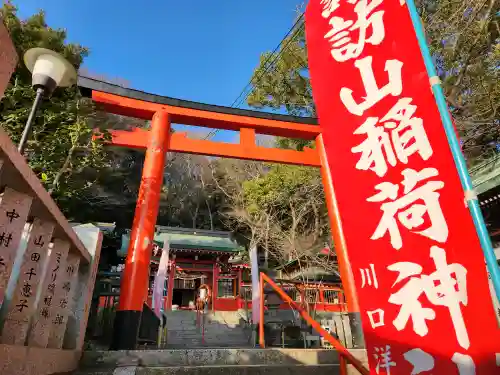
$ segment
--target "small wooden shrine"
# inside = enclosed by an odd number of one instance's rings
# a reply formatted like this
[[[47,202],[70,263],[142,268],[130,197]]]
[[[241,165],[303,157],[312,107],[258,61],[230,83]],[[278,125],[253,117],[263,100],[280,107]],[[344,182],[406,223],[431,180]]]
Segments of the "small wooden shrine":
[[[233,264],[232,260],[245,250],[233,238],[231,232],[214,231],[156,226],[154,240],[155,244],[151,260],[148,304],[152,307],[152,293],[154,280],[158,267],[162,252],[168,249],[169,255],[168,276],[165,282],[163,297],[163,305],[165,310],[180,309],[194,309],[196,291],[200,285],[205,284],[211,288],[212,298],[210,309],[215,310],[234,311],[240,308],[239,294],[242,281],[242,269],[244,265]],[[129,234],[123,234],[121,248],[118,252],[119,256],[126,257],[129,241]]]

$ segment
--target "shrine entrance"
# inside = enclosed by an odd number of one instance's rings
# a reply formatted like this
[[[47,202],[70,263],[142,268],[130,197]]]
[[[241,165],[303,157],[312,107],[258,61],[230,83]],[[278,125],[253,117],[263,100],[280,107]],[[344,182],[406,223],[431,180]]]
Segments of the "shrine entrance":
[[[178,271],[175,276],[173,290],[171,298],[172,310],[194,310],[196,301],[197,291],[201,285],[209,283],[212,279],[212,275],[207,273],[201,273],[189,271]]]
[[[112,350],[130,350],[135,348],[143,305],[147,298],[150,262],[167,152],[177,152],[278,163],[300,165],[320,168],[336,251],[339,272],[341,277],[348,311],[354,326],[360,327],[359,309],[353,274],[348,258],[322,134],[316,119],[266,113],[192,102],[132,90],[80,76],[78,84],[83,95],[92,98],[94,102],[110,113],[151,121],[150,129],[113,130],[110,145],[145,150],[146,154],[136,208],[120,290],[120,297],[115,319]],[[189,139],[185,133],[171,132],[170,128],[172,123],[240,132],[240,144],[232,144],[203,140]],[[305,148],[301,151],[261,147],[255,143],[258,134],[315,141],[316,149]],[[180,307],[190,306],[194,285],[185,278],[194,277],[189,271],[183,279],[170,275],[169,294],[172,298],[166,307],[171,309],[173,301],[178,302]],[[222,289],[234,284],[229,277],[227,282],[223,282]],[[213,262],[213,275],[219,272],[219,267]],[[180,262],[176,259],[172,268],[177,272],[176,265]],[[174,293],[175,283],[180,286]],[[217,294],[218,284],[213,291]]]

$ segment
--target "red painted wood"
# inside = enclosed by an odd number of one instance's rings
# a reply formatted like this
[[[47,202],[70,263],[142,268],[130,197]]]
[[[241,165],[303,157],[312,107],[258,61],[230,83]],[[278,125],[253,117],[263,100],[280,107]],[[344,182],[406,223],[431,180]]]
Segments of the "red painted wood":
[[[170,124],[169,115],[165,112],[157,112],[153,117],[151,128],[151,135],[146,153],[142,176],[128,251],[122,278],[118,310],[142,311],[143,304],[147,296],[152,245],[159,206],[161,188],[163,184],[163,175],[170,132]]]

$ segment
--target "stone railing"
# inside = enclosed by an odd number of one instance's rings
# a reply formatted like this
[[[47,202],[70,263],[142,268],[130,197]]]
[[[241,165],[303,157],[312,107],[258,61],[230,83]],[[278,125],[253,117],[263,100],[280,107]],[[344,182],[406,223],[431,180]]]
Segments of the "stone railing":
[[[0,321],[0,374],[29,374],[44,375],[69,372],[75,369],[80,358],[99,258],[102,239],[101,231],[92,226],[71,226],[4,131],[0,130],[0,302],[1,306]]]

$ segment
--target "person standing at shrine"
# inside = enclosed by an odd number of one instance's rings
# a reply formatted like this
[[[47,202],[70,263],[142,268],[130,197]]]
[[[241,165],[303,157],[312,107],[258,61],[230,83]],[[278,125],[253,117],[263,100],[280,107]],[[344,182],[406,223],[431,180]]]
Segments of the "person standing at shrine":
[[[197,309],[200,311],[205,311],[208,307],[209,301],[210,303],[211,292],[210,288],[207,284],[203,284],[198,288]]]

